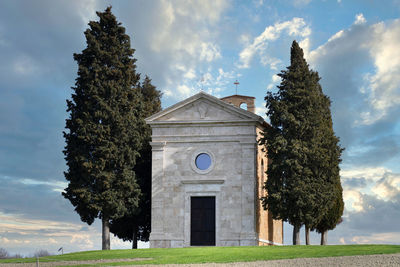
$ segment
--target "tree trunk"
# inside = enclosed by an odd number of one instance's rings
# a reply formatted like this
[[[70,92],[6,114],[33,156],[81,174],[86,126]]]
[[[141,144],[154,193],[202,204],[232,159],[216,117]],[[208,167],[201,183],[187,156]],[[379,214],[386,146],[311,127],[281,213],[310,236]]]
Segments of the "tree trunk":
[[[137,229],[136,225],[133,225],[133,229],[132,240],[132,249],[137,249]]]
[[[105,218],[102,218],[102,250],[110,250],[110,233],[109,224],[109,220]]]
[[[293,228],[293,245],[300,245],[300,227],[302,226],[298,225],[294,225]]]
[[[327,235],[328,231],[325,231],[321,233],[321,245],[326,245],[327,243]]]
[[[310,245],[310,242],[309,237],[310,231],[309,227],[306,226],[305,229],[305,235],[306,245]]]

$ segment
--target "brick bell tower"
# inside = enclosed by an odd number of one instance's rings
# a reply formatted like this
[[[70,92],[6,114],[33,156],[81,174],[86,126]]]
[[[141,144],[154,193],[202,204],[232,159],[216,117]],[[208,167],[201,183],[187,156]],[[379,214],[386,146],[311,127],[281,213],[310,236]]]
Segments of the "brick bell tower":
[[[233,105],[240,108],[242,104],[246,104],[247,106],[247,111],[249,111],[253,113],[255,113],[255,97],[250,96],[238,95],[236,94],[234,95],[221,98],[220,99],[225,102]]]

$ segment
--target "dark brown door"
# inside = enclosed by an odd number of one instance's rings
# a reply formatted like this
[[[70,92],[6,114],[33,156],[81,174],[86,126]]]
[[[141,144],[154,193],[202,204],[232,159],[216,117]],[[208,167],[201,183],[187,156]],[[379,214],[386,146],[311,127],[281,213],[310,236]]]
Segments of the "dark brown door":
[[[191,197],[191,246],[215,246],[215,197]]]

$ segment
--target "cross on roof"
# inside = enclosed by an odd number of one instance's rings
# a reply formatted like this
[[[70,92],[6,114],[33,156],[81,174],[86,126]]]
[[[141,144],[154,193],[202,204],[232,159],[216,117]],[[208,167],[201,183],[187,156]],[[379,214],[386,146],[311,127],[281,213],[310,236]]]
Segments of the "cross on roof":
[[[234,83],[236,87],[236,96],[237,94],[237,88],[240,83],[236,80]]]

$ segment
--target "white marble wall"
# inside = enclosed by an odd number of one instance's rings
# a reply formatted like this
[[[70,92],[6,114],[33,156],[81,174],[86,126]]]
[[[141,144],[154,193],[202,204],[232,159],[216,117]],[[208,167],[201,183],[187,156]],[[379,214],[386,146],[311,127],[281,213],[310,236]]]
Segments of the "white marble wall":
[[[152,180],[152,232],[150,238],[150,247],[183,247],[190,246],[190,196],[216,196],[216,246],[237,246],[256,245],[255,209],[256,165],[256,138],[255,121],[247,122],[203,123],[190,122],[186,124],[160,123],[151,125],[153,133],[152,140],[153,153]],[[193,164],[195,156],[201,152],[207,152],[212,155],[213,165],[208,173],[203,174],[198,172]]]

